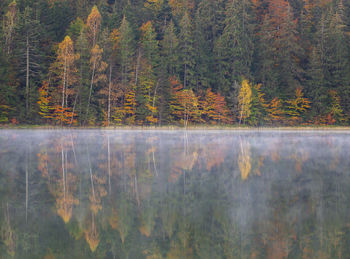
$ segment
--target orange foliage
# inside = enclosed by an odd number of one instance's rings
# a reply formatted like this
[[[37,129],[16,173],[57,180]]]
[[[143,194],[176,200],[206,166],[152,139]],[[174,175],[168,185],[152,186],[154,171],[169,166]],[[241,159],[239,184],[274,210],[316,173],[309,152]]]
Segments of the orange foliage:
[[[284,112],[282,109],[282,101],[277,97],[275,97],[267,106],[268,117],[268,121],[273,124],[274,123],[281,123],[283,120],[284,116]]]
[[[201,122],[201,112],[199,108],[199,102],[193,91],[189,89],[184,89],[181,83],[173,76],[170,80],[171,87],[171,91],[173,98],[170,102],[171,115],[172,115],[174,120],[183,122],[184,126],[187,126],[189,122]]]
[[[307,110],[311,108],[310,104],[312,103],[306,98],[304,96],[301,88],[297,88],[295,94],[295,99],[286,101],[287,105],[286,115],[288,116],[289,123],[293,125],[295,125],[295,123],[300,122],[302,118],[301,117]]]
[[[232,123],[232,119],[229,116],[229,110],[226,103],[225,98],[218,93],[216,94],[211,91],[211,89],[208,89],[204,98],[205,99],[200,102],[202,109],[202,114],[204,117],[204,121],[208,121],[212,124],[223,123]]]
[[[67,107],[62,108],[62,106],[58,105],[57,105],[53,107],[53,113],[52,117],[54,121],[55,121],[59,124],[67,124],[65,125],[76,124],[77,122],[78,121],[74,118],[76,115],[76,113],[74,113],[70,110],[72,109]]]
[[[40,109],[39,113],[42,117],[46,119],[48,118],[52,118],[51,112],[52,108],[49,104],[50,104],[51,97],[49,96],[48,89],[48,82],[46,81],[44,81],[41,87],[38,89],[39,93],[39,101],[37,102],[39,105]]]

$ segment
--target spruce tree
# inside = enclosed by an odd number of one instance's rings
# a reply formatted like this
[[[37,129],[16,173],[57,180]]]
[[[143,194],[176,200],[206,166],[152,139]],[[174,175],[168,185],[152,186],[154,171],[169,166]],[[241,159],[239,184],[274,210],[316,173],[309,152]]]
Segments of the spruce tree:
[[[193,27],[191,19],[189,13],[185,12],[180,22],[179,46],[180,66],[179,72],[185,89],[193,89],[195,86],[195,66],[194,62],[195,56],[194,52]]]

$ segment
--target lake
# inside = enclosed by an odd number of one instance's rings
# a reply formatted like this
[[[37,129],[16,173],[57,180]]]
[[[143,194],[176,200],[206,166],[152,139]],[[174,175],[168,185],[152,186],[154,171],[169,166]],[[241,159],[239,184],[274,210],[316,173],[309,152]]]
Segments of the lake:
[[[0,258],[220,258],[349,258],[350,252],[350,132],[315,131],[158,131],[43,130],[0,130]]]

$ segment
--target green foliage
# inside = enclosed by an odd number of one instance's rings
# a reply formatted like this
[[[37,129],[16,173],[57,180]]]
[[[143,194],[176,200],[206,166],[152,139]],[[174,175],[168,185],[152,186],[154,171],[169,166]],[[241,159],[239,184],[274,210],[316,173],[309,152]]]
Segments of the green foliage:
[[[172,122],[171,103],[174,98],[170,78],[179,78],[190,99],[194,96],[200,100],[209,89],[219,98],[224,97],[230,112],[229,121],[243,122],[255,126],[269,124],[323,124],[344,124],[350,116],[350,4],[343,0],[326,1],[244,0],[200,0],[196,1],[172,0],[103,1],[19,0],[1,2],[0,15],[1,23],[0,44],[0,105],[12,108],[5,113],[8,119],[15,119],[22,123],[34,123],[42,121],[40,113],[42,108],[36,101],[40,98],[38,88],[44,80],[48,82],[50,103],[55,107],[60,98],[65,99],[71,113],[76,115],[78,124],[105,125],[108,109],[108,118],[115,117],[115,123],[159,124]],[[67,79],[69,83],[65,97],[57,95],[60,91],[53,65],[59,44],[68,35],[73,41],[73,52],[80,58],[75,61],[74,69],[69,65]],[[251,82],[251,99],[248,112],[241,116],[240,87],[244,78]],[[310,108],[302,113],[294,102],[296,89],[303,89],[303,99],[310,101]],[[133,106],[136,111],[128,115],[124,107],[132,92],[134,96]],[[329,93],[338,93],[337,102]],[[204,106],[203,111],[212,109]]]

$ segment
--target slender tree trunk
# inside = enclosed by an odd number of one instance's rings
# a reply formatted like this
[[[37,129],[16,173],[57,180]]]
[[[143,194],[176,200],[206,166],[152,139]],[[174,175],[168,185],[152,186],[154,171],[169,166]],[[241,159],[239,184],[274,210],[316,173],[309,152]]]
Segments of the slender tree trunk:
[[[240,114],[239,126],[240,125],[242,120],[244,107],[244,103],[243,102]]]
[[[62,110],[63,110],[65,102],[65,94],[66,82],[67,66],[67,59],[65,56],[64,69],[63,82],[62,97]]]
[[[70,120],[70,124],[71,126],[74,119],[74,114],[76,106],[77,100],[79,94],[79,90],[76,95],[73,107],[71,121]]]
[[[91,80],[90,87],[88,102],[87,107],[85,122],[86,122],[88,116],[90,103],[91,99],[93,85],[95,73],[96,65],[96,59],[93,64],[93,68]]]
[[[135,86],[137,85],[138,81],[138,76],[140,63],[141,55],[141,51],[139,48],[138,53],[137,62],[136,66],[135,77]]]

